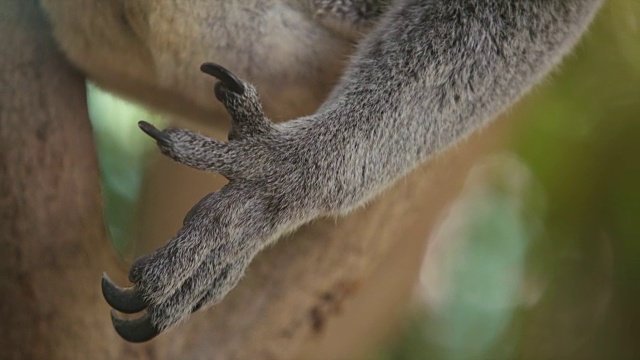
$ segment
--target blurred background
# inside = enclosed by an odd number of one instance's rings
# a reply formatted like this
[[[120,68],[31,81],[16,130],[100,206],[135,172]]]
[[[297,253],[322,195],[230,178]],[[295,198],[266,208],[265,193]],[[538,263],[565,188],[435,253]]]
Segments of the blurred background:
[[[608,1],[590,32],[576,50],[550,78],[507,115],[511,133],[506,147],[477,164],[470,174],[464,191],[442,216],[442,221],[430,240],[416,294],[414,312],[402,336],[376,359],[640,359],[640,2],[632,0]]]
[[[431,234],[420,279],[406,321],[394,338],[366,357],[379,360],[409,359],[640,359],[640,0],[609,0],[589,33],[563,65],[506,115],[509,129],[504,146],[484,157],[469,173],[463,192],[440,216],[440,223]],[[89,106],[99,152],[107,227],[117,250],[126,258],[136,234],[135,215],[146,164],[156,146],[135,127],[121,126],[143,118],[163,127],[162,116],[109,95],[88,84]]]

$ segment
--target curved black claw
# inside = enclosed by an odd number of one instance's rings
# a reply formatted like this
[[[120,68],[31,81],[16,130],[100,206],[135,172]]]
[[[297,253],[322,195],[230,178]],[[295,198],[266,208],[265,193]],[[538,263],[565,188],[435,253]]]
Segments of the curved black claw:
[[[102,286],[102,292],[105,299],[110,306],[119,311],[125,313],[130,314],[139,312],[145,309],[147,305],[135,287],[130,287],[122,288],[113,283],[106,273],[103,273],[101,282]]]
[[[150,340],[157,336],[160,332],[151,322],[149,314],[133,319],[122,319],[117,316],[114,311],[111,311],[111,317],[113,325],[117,333],[125,340],[136,343],[145,342]]]
[[[166,146],[170,146],[171,142],[170,138],[168,137],[161,131],[151,124],[145,121],[138,121],[138,125],[141,130],[154,139],[160,144]]]
[[[242,95],[245,89],[243,83],[232,73],[228,70],[217,64],[208,62],[201,65],[200,70],[205,73],[213,76],[220,80],[225,87],[229,90],[237,94]]]

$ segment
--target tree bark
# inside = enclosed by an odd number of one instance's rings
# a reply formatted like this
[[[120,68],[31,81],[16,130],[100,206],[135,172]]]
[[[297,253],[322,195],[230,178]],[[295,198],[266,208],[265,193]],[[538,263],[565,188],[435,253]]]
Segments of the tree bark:
[[[103,233],[96,160],[87,113],[83,76],[72,69],[55,46],[50,30],[35,1],[11,0],[0,3],[0,31],[3,35],[0,59],[0,316],[0,359],[51,359],[116,358],[126,350],[139,354],[141,349],[123,344],[109,328],[108,308],[99,295],[100,269],[116,263]],[[117,272],[113,265],[108,270]]]
[[[239,286],[215,309],[198,313],[187,323],[147,344],[127,344],[116,335],[109,319],[109,310],[100,293],[100,274],[106,270],[120,283],[127,277],[104,235],[96,158],[86,106],[84,78],[68,64],[55,45],[50,29],[35,0],[4,0],[0,5],[0,32],[3,36],[0,60],[0,315],[0,359],[286,359],[321,356],[325,358],[350,356],[359,352],[352,345],[367,346],[384,331],[408,297],[419,266],[429,228],[437,218],[440,210],[457,191],[468,168],[491,138],[484,132],[483,141],[465,145],[466,156],[451,154],[417,170],[369,205],[344,218],[318,220],[285,239],[258,257]],[[349,328],[348,344],[335,335],[341,328]],[[156,172],[176,170],[165,163]],[[364,313],[359,304],[373,310]]]

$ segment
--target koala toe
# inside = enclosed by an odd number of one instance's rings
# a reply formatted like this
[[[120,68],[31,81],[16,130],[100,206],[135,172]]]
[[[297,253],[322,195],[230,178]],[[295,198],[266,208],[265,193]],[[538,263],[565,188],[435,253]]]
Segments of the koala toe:
[[[225,106],[232,118],[233,126],[229,138],[231,140],[236,140],[251,136],[257,136],[266,134],[270,132],[272,128],[272,122],[265,117],[260,97],[255,87],[249,83],[241,80],[228,70],[217,64],[211,63],[204,63],[201,67],[202,71],[215,77],[220,80],[214,87],[214,93],[217,99]]]
[[[205,73],[215,77],[220,80],[221,84],[223,85],[231,91],[237,94],[242,95],[244,92],[244,85],[242,81],[237,78],[234,74],[225,68],[218,64],[210,62],[206,62],[201,65],[200,70]]]

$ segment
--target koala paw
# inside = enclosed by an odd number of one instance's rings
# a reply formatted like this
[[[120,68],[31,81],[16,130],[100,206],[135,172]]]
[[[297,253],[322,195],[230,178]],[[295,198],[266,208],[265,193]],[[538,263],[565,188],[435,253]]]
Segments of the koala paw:
[[[290,184],[300,183],[294,174],[299,171],[299,166],[286,160],[291,158],[286,139],[264,115],[256,89],[251,85],[240,80],[221,66],[206,62],[200,69],[220,80],[215,86],[215,95],[226,107],[233,119],[233,127],[226,143],[182,129],[159,130],[144,121],[139,122],[139,127],[156,141],[162,153],[183,164],[202,170],[219,172],[231,181],[218,192],[211,193],[198,202],[185,217],[183,226],[166,245],[135,261],[129,273],[129,279],[134,285],[127,288],[118,287],[104,273],[102,281],[103,295],[111,307],[123,313],[147,312],[143,315],[132,319],[121,318],[112,310],[112,321],[117,332],[126,340],[133,342],[148,341],[164,330],[186,319],[192,312],[220,301],[238,282],[252,258],[277,235],[279,230],[291,224],[291,220],[298,212],[301,201],[289,195],[304,192],[292,191]]]

